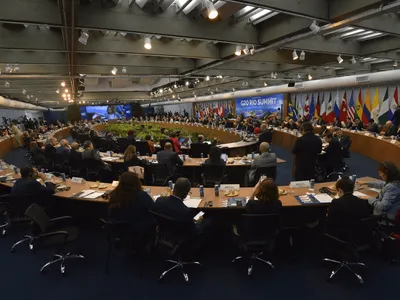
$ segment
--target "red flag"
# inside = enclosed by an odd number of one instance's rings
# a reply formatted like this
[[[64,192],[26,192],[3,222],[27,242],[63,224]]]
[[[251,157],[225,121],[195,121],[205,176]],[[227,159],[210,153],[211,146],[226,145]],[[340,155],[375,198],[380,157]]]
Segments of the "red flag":
[[[346,93],[345,91],[344,96],[342,100],[340,111],[340,121],[346,121],[347,115],[347,104]]]
[[[319,93],[318,93],[316,106],[315,109],[315,114],[313,115],[317,116],[320,116],[320,102]]]
[[[304,108],[304,116],[308,118],[309,114],[310,104],[308,95],[307,94]]]

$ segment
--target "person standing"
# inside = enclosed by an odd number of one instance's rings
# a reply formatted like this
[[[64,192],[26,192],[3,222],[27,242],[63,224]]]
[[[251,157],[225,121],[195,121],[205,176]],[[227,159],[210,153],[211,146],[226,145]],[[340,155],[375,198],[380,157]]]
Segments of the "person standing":
[[[299,181],[302,180],[307,180],[314,179],[315,175],[315,169],[318,155],[322,150],[322,142],[320,138],[316,136],[313,132],[313,127],[311,123],[305,122],[300,129],[302,136],[296,140],[296,142],[292,150],[292,154],[294,154],[295,158],[295,173],[295,180]]]
[[[14,120],[10,129],[11,134],[13,134],[14,141],[15,141],[18,147],[22,147],[22,143],[21,138],[22,133],[18,127],[17,128],[16,123]]]

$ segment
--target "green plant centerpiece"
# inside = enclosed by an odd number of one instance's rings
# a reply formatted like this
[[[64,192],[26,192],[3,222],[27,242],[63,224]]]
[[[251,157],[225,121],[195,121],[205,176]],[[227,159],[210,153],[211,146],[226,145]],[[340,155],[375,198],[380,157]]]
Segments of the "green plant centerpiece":
[[[117,123],[112,124],[106,124],[105,131],[113,133],[114,136],[121,137],[126,137],[129,131],[133,129],[136,139],[145,140],[146,136],[149,135],[152,137],[154,142],[158,142],[162,139],[168,138],[168,135],[162,132],[162,127],[157,124],[137,124]],[[192,142],[197,141],[198,137],[201,133],[199,132],[189,132],[184,129],[177,124],[176,128],[171,128],[165,129],[166,133],[173,131],[179,131],[179,137],[183,137],[190,138]],[[204,140],[208,140],[206,136]]]

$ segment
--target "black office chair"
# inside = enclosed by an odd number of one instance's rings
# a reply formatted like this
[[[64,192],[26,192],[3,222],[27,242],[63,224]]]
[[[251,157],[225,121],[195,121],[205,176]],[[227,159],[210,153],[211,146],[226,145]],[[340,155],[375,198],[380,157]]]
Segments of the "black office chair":
[[[152,181],[153,185],[166,185],[167,182],[169,177],[170,177],[170,173],[167,165],[158,163],[159,164],[152,164],[151,169],[152,167]]]
[[[49,262],[42,266],[40,270],[41,273],[45,273],[46,269],[53,264],[60,262],[60,268],[61,274],[65,274],[66,270],[66,266],[65,261],[68,259],[83,259],[85,256],[68,253],[65,253],[66,244],[73,242],[79,237],[79,229],[75,226],[69,226],[55,227],[57,223],[61,223],[61,221],[70,221],[73,217],[66,216],[50,219],[46,213],[36,204],[32,204],[28,208],[24,214],[31,220],[33,238],[31,242],[35,247],[38,243],[43,246],[57,246],[57,251],[54,255],[55,260]]]
[[[202,153],[204,158],[205,158],[208,156],[210,148],[210,145],[207,143],[192,143],[190,147],[190,156],[193,158],[200,158],[201,156]]]
[[[100,175],[101,167],[100,162],[94,159],[83,159],[83,164],[86,171],[85,174],[85,180],[92,181],[96,181],[100,180]]]
[[[74,155],[74,157],[73,158],[71,154],[70,156],[69,163],[69,175],[72,177],[81,177],[85,168],[84,164],[83,163],[82,155]]]
[[[8,228],[11,226],[11,222],[10,220],[8,204],[3,202],[0,202],[0,237],[6,236]]]
[[[219,185],[225,178],[225,170],[226,166],[220,164],[216,165],[210,164],[204,164],[202,168],[203,173],[202,174],[203,183],[204,187],[213,187],[217,184]]]
[[[54,156],[53,165],[53,170],[65,173],[68,171],[68,163],[66,160],[64,155],[60,153],[56,153]]]
[[[341,231],[345,235],[339,238],[329,234],[325,234],[326,248],[334,258],[324,258],[323,261],[336,264],[338,267],[332,271],[327,281],[332,282],[334,276],[343,268],[345,268],[356,276],[360,283],[363,283],[363,277],[351,268],[355,266],[366,267],[366,265],[361,261],[360,252],[368,249],[373,242],[374,234],[381,216],[372,216],[358,221],[355,221],[353,226],[348,226]]]
[[[244,254],[242,256],[238,256],[231,262],[235,262],[241,259],[245,258],[249,260],[247,271],[248,276],[252,275],[254,263],[258,261],[262,262],[268,265],[272,268],[274,268],[273,264],[268,260],[261,258],[262,255],[272,252],[274,248],[276,239],[281,229],[281,219],[279,214],[243,214],[242,216],[240,225],[233,225],[233,239],[235,243]]]
[[[152,211],[157,223],[156,234],[156,242],[155,249],[161,254],[173,259],[166,260],[174,265],[162,273],[159,278],[160,281],[171,271],[178,268],[180,269],[186,283],[190,283],[189,275],[185,271],[185,265],[198,265],[202,266],[200,262],[196,261],[192,261],[188,262],[183,260],[185,256],[192,252],[194,243],[198,237],[194,231],[193,233],[193,228],[188,227],[186,222],[184,223],[164,215]]]
[[[161,139],[160,142],[161,149],[163,150],[165,145],[167,142],[171,143],[173,147],[172,148],[172,149],[175,153],[175,148],[172,140],[170,139]]]
[[[254,182],[257,183],[260,179],[261,176],[265,176],[274,180],[274,181],[276,180],[277,172],[277,168],[276,166],[274,167],[257,167],[255,173]]]
[[[136,141],[134,144],[136,148],[136,150],[141,156],[145,155],[148,156],[152,155],[152,154],[148,141]]]
[[[129,145],[127,138],[117,138],[117,143],[119,150],[120,153],[124,153],[125,151]]]

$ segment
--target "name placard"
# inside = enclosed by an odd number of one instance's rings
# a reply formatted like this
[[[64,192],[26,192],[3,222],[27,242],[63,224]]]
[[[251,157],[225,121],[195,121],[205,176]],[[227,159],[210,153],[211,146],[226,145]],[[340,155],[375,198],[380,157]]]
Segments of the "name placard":
[[[391,141],[392,144],[396,144],[397,141],[395,140],[391,140]]]
[[[383,136],[378,136],[377,139],[381,139],[379,140],[383,139]]]
[[[238,190],[240,189],[240,185],[238,184],[221,184],[220,186],[220,190]]]
[[[290,187],[293,188],[309,188],[310,186],[310,182],[308,181],[292,181],[294,182],[290,182]]]
[[[84,179],[79,177],[72,177],[71,180],[71,182],[75,183],[79,183],[80,184],[84,182]]]

